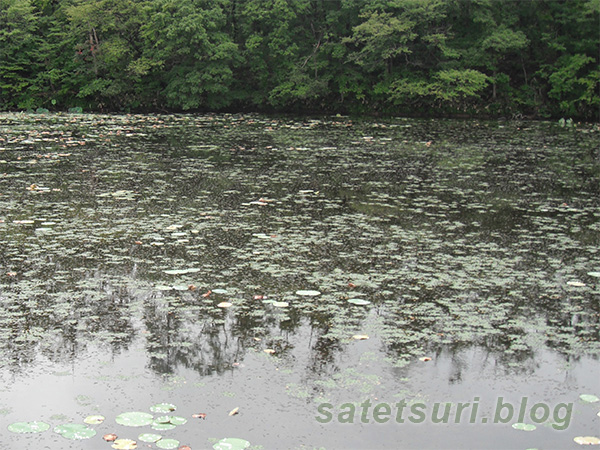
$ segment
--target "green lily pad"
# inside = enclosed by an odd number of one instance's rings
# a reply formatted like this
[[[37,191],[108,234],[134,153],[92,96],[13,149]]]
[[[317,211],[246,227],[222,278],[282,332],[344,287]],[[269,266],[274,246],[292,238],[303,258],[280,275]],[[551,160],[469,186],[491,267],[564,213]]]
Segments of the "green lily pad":
[[[153,420],[153,415],[143,412],[127,412],[119,415],[115,419],[117,423],[121,425],[135,427],[139,427],[148,425],[152,424]]]
[[[247,448],[250,446],[250,442],[243,439],[235,438],[224,438],[219,441],[213,445],[213,450],[242,450]]]
[[[189,290],[189,285],[175,285],[171,287],[173,288],[171,289],[178,291],[185,291]]]
[[[176,410],[178,408],[174,405],[169,403],[160,403],[154,405],[150,407],[150,410],[155,413],[168,413]]]
[[[171,416],[160,416],[155,419],[156,424],[157,423],[162,423],[160,424],[170,423],[171,419]]]
[[[212,293],[217,294],[227,294],[228,291],[225,289],[221,289],[217,288],[212,290]]]
[[[180,442],[174,439],[162,439],[155,443],[155,445],[159,448],[164,449],[176,449],[179,445]]]
[[[536,426],[531,424],[521,423],[516,423],[512,424],[512,426],[514,429],[526,431],[532,431],[536,429]]]
[[[89,415],[91,416],[87,416],[84,420],[84,423],[92,425],[96,425],[102,423],[105,419],[105,417],[100,415]]]
[[[170,419],[170,423],[174,425],[182,425],[186,423],[187,423],[187,419],[183,418],[185,417],[177,416],[171,416]]]
[[[199,272],[201,270],[198,268],[189,268],[187,269],[176,269],[164,270],[164,273],[172,275],[195,273]]]
[[[321,292],[316,290],[298,290],[297,292],[296,290],[296,295],[305,296],[317,296],[321,294]]]
[[[284,308],[289,306],[289,303],[287,302],[282,302],[276,301],[271,304],[275,307],[281,308]]]
[[[173,429],[177,427],[176,426],[170,422],[162,423],[155,421],[154,421],[151,426],[153,430],[162,431],[168,431]]]
[[[347,302],[352,304],[361,306],[370,304],[371,303],[370,301],[359,298],[350,298],[352,299],[348,299]]]
[[[167,291],[172,290],[172,286],[162,285],[158,285],[154,287],[156,288],[155,289],[159,291]]]
[[[574,440],[577,444],[584,445],[600,445],[600,438],[593,436],[579,436],[574,438]]]
[[[88,439],[96,435],[96,431],[90,428],[85,425],[79,424],[65,424],[54,427],[54,431],[62,436],[67,439],[74,440],[79,440]]]
[[[143,433],[138,436],[138,440],[139,440],[143,442],[154,443],[162,439],[162,436],[158,434],[148,433]]]
[[[594,403],[600,401],[600,399],[598,396],[590,394],[581,394],[579,397],[581,400],[587,403]]]
[[[38,421],[32,421],[30,422],[17,422],[9,425],[8,430],[14,433],[36,433],[43,432],[49,429],[50,425],[44,422]]]
[[[588,272],[587,275],[594,277],[600,277],[600,272],[596,271],[591,271],[593,272]]]
[[[114,441],[115,442],[111,445],[113,449],[122,450],[133,450],[137,448],[137,442],[130,439],[118,439]]]

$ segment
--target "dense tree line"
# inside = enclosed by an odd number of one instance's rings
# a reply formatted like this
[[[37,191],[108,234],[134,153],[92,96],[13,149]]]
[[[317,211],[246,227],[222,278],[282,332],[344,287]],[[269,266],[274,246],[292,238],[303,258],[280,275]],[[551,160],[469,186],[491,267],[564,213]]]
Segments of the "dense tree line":
[[[600,108],[599,29],[600,0],[116,0],[0,0],[0,109],[52,109],[181,111],[202,110],[249,110],[302,111],[516,115],[543,117],[571,117],[597,120]]]

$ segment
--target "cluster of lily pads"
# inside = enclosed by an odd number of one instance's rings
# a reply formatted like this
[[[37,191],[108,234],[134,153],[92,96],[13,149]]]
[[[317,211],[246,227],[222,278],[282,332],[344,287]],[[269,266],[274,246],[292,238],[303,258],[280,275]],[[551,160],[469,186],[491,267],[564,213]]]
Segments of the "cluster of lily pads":
[[[128,427],[141,427],[148,426],[157,431],[168,431],[188,422],[186,418],[171,414],[176,410],[176,406],[170,403],[160,403],[150,407],[150,411],[160,415],[156,416],[145,412],[134,411],[121,413],[114,419],[117,424]],[[111,443],[111,447],[117,450],[133,450],[139,447],[136,441],[153,444],[158,448],[169,450],[175,449],[182,450],[191,450],[190,446],[181,444],[178,440],[164,437],[158,433],[147,432],[139,434],[136,440],[125,438],[120,438],[114,433],[104,434],[103,439],[107,442]],[[90,439],[96,435],[97,431],[88,425],[97,425],[104,422],[105,417],[101,415],[90,415],[83,420],[84,424],[70,423],[59,425],[53,428],[54,432],[69,440],[79,440]],[[50,424],[40,421],[32,421],[30,422],[17,422],[9,425],[8,430],[14,433],[41,433],[50,429]],[[249,442],[243,439],[235,438],[223,438],[213,445],[213,450],[242,450],[250,446]],[[204,418],[206,414],[194,415]]]

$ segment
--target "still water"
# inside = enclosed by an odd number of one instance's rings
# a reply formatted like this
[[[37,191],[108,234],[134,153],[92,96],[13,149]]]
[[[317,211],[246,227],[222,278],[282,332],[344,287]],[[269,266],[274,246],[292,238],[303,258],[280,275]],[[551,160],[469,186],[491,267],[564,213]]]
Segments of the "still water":
[[[597,125],[562,127],[554,123],[387,119],[361,120],[344,117],[273,117],[258,115],[39,115],[5,113],[0,118],[0,448],[73,449],[110,449],[101,436],[112,433],[138,442],[138,448],[211,448],[224,438],[242,438],[254,449],[528,449],[579,448],[574,437],[600,435],[600,403],[588,401],[600,395],[600,166]],[[90,439],[71,440],[54,431],[63,424],[81,424],[90,415],[103,415],[104,422],[84,426],[97,432]],[[151,413],[153,422],[133,428],[116,422],[124,412]],[[9,425],[33,421],[46,422],[51,428],[39,433],[13,433]],[[150,408],[168,402],[186,423],[174,425]],[[154,444],[139,438],[144,432],[163,436]]]

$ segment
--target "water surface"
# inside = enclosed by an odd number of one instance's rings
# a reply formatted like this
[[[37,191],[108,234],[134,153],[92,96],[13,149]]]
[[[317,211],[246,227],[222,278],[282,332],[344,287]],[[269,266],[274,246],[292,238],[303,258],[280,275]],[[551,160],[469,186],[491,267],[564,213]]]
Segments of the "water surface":
[[[599,395],[600,175],[597,126],[585,125],[566,129],[552,123],[427,120],[353,120],[347,117],[297,118],[254,115],[49,115],[1,114],[0,119],[0,373],[0,439],[4,443],[49,449],[110,448],[99,436],[112,432],[131,439],[151,429],[117,426],[115,417],[125,411],[146,411],[159,402],[172,402],[189,422],[163,434],[195,448],[209,448],[222,437],[244,438],[256,448],[298,449],[473,448],[575,448],[574,436],[599,434],[598,405],[581,402],[579,394]],[[422,423],[398,422],[394,412],[386,424],[357,414],[352,423],[340,423],[338,413],[365,402],[425,404],[427,417]],[[51,431],[29,435],[11,434],[6,427],[13,422],[42,420],[52,425],[81,421],[90,413],[107,416],[90,440],[70,441]],[[552,414],[531,432],[512,429],[514,420],[493,424],[499,397],[512,405],[545,403]],[[471,404],[458,422],[434,423],[430,415],[435,403]],[[331,404],[332,421],[320,424],[318,405]],[[569,420],[553,415],[561,403],[573,405]],[[315,297],[297,294],[303,290],[320,291]],[[365,306],[347,302],[355,298],[371,302]],[[206,420],[191,418],[191,414],[205,412]],[[469,424],[475,403],[479,409]]]

